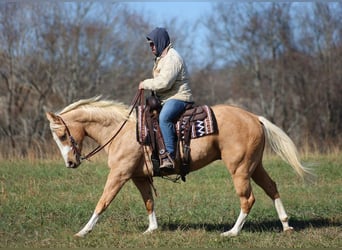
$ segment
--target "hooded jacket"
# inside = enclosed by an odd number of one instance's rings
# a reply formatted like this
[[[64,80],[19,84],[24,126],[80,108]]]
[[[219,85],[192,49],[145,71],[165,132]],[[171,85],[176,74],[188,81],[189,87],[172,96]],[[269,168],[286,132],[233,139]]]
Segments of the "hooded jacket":
[[[153,78],[142,81],[143,88],[154,91],[163,103],[170,99],[176,99],[188,102],[192,102],[192,93],[189,84],[189,75],[185,63],[182,58],[172,46],[167,31],[163,28],[157,28],[147,35],[147,39],[152,41],[156,47],[157,53],[153,69]]]
[[[162,53],[164,50],[164,49],[168,47],[170,43],[170,39],[167,31],[163,28],[156,28],[153,30],[146,36],[147,40],[152,41],[156,47],[157,52],[156,57],[159,57]]]

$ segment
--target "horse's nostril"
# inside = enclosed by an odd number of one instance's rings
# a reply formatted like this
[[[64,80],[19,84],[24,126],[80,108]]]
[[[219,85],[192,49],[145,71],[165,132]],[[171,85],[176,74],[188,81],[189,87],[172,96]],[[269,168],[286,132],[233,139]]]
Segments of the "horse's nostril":
[[[72,161],[68,161],[68,168],[77,168],[79,165],[79,163],[76,163]]]

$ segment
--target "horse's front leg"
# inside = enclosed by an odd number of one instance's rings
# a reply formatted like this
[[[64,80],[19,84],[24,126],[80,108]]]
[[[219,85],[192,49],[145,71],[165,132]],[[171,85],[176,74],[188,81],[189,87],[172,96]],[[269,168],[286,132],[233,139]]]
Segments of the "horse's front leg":
[[[153,232],[153,231],[157,229],[158,227],[156,216],[154,210],[154,203],[150,180],[146,177],[138,177],[136,178],[132,178],[133,181],[140,192],[144,201],[145,205],[148,215],[149,221],[149,225],[147,229],[144,233],[144,234]]]
[[[84,237],[87,233],[91,232],[98,220],[101,213],[105,211],[122,187],[127,181],[129,179],[126,175],[122,174],[117,170],[119,169],[111,169],[111,170],[107,178],[103,193],[101,197],[98,202],[93,214],[88,222],[75,236],[80,237]]]

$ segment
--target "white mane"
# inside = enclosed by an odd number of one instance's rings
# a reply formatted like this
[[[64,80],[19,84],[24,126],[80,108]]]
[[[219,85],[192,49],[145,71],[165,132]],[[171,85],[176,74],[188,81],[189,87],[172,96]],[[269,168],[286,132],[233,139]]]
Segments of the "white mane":
[[[102,113],[106,113],[106,114],[110,113],[118,119],[121,120],[128,119],[129,110],[127,105],[123,104],[123,103],[110,100],[101,100],[101,96],[91,98],[87,99],[82,99],[71,104],[66,107],[61,111],[57,114],[61,115],[76,109],[82,109],[87,110],[93,112],[98,115]],[[129,119],[135,119],[135,117],[131,115]]]

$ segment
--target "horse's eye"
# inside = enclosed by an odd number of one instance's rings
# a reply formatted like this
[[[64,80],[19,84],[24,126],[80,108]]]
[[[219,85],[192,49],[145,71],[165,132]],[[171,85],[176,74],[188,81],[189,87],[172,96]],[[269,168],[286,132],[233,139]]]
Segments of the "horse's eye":
[[[65,134],[64,134],[58,138],[62,141],[65,141],[67,139],[67,135]]]

